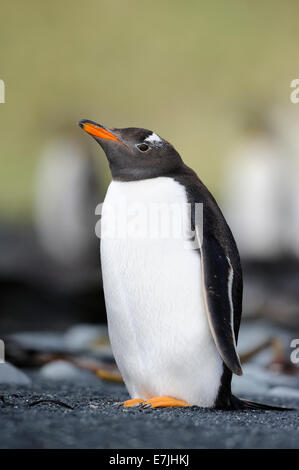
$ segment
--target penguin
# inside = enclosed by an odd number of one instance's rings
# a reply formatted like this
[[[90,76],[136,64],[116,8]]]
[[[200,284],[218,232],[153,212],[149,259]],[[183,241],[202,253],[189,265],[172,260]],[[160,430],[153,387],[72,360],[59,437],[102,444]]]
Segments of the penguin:
[[[36,174],[35,217],[35,224],[39,242],[44,251],[56,264],[69,269],[75,273],[79,265],[81,271],[87,272],[94,271],[97,267],[94,254],[98,248],[96,238],[92,232],[94,217],[92,209],[101,199],[94,162],[92,157],[84,146],[79,144],[70,134],[57,138],[50,142],[44,149],[39,159]]]
[[[101,217],[101,228],[112,226],[115,221],[132,219],[132,211],[125,208],[140,207],[146,210],[157,204],[162,204],[171,211],[173,206],[182,207],[181,222],[186,223],[190,214],[190,227],[196,243],[187,248],[185,234],[178,236],[138,236],[129,230],[122,236],[101,236],[101,262],[110,341],[115,359],[131,398],[121,404],[126,407],[136,406],[154,408],[195,406],[228,410],[261,409],[278,409],[278,407],[253,402],[235,397],[231,391],[232,374],[242,375],[242,369],[236,347],[242,311],[242,272],[239,254],[234,238],[226,221],[214,198],[192,169],[185,165],[180,155],[170,143],[151,131],[143,128],[109,128],[90,120],[79,120],[79,126],[99,143],[107,157],[112,177],[103,205]],[[196,217],[196,203],[202,206],[202,217]],[[170,225],[171,220],[164,211],[162,221]]]

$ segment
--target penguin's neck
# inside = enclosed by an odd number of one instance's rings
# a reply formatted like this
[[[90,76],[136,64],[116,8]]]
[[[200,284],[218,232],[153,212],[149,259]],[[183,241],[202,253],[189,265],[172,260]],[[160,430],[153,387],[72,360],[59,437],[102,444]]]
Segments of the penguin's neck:
[[[113,198],[115,200],[121,200],[121,198],[125,198],[127,202],[154,203],[163,203],[186,202],[187,200],[185,188],[172,178],[162,176],[154,178],[127,182],[122,182],[114,180],[109,185],[105,201],[109,198]]]
[[[141,239],[152,245],[154,240],[156,244],[167,245],[173,249],[187,248],[194,239],[194,234],[191,229],[191,217],[190,206],[188,202],[185,187],[170,177],[159,177],[155,178],[131,182],[112,181],[108,189],[104,203],[101,228],[103,237],[103,233],[115,234],[120,239],[126,238]]]

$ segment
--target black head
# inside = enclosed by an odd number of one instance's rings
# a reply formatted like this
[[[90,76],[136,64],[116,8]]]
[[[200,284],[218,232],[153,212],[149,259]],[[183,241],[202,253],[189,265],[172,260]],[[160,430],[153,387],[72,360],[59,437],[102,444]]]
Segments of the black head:
[[[139,128],[110,129],[89,120],[80,120],[78,124],[81,128],[94,137],[96,141],[100,144],[106,154],[113,179],[124,181],[131,181],[152,178],[169,174],[178,170],[183,164],[180,156],[170,143],[161,138],[150,130]]]

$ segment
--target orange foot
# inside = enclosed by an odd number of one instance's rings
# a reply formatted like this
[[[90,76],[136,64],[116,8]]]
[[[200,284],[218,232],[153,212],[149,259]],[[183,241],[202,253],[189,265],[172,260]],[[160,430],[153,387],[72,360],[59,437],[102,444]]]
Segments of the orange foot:
[[[144,403],[144,400],[143,400],[139,398],[133,398],[135,399],[130,399],[125,401],[124,403],[123,401],[123,406],[126,407],[134,407]]]
[[[144,407],[156,408],[163,407],[186,407],[190,406],[187,402],[180,400],[167,396],[161,396],[159,397],[154,397],[150,399],[143,402],[141,406]]]

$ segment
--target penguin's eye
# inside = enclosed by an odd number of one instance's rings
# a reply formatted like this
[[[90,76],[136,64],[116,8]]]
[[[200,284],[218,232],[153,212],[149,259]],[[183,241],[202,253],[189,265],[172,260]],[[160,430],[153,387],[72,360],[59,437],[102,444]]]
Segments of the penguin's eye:
[[[137,148],[142,152],[146,152],[149,148],[149,146],[147,144],[143,143],[138,145],[137,144]]]

